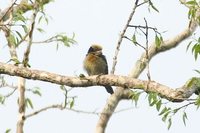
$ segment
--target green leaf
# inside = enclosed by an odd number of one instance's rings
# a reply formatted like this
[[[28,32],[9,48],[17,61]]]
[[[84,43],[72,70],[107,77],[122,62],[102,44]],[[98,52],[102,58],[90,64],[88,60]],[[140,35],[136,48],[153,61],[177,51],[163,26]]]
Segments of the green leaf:
[[[175,109],[173,111],[174,115],[175,114],[181,109],[179,108]]]
[[[186,50],[187,52],[189,48],[192,43],[192,42],[191,40],[187,46]]]
[[[70,110],[74,105],[74,98],[72,98],[72,101],[70,103]]]
[[[0,103],[3,104],[5,103],[5,97],[2,95],[0,95]]]
[[[26,98],[25,101],[27,108],[29,106],[33,109],[34,108],[32,102],[29,98]]]
[[[191,17],[191,16],[192,12],[191,14],[192,10],[190,9],[189,8],[188,15],[188,19],[192,18]]]
[[[197,10],[195,7],[193,7],[189,9],[188,16],[189,19],[194,18],[195,18]]]
[[[14,35],[10,34],[10,37],[9,35],[8,39],[11,44],[12,45],[16,46],[16,41]]]
[[[39,91],[41,90],[36,89],[38,90],[33,90],[33,93],[39,96],[42,96],[41,92]]]
[[[45,31],[41,28],[37,28],[37,30],[41,33],[45,33]]]
[[[132,37],[132,41],[135,45],[137,43],[136,39],[136,35],[134,34]]]
[[[198,43],[194,44],[194,45],[192,49],[192,53],[194,54],[195,60],[197,60],[198,56],[200,53],[200,44]]]
[[[155,43],[157,48],[159,48],[161,44],[161,40],[160,39],[156,34],[155,39]]]
[[[16,36],[16,47],[17,47],[19,43],[19,40]]]
[[[156,107],[157,111],[159,111],[161,107],[162,101],[160,100],[156,103]]]
[[[59,46],[58,42],[56,45],[56,50],[58,50]]]
[[[139,99],[139,95],[140,97],[141,92],[135,92],[133,91],[131,96],[133,101],[135,102],[135,105],[136,107]]]
[[[184,125],[186,126],[186,119],[188,119],[187,116],[186,112],[184,112],[182,117]]]
[[[163,115],[162,120],[164,122],[166,122],[168,116],[170,112],[171,111],[168,111]]]
[[[153,3],[149,0],[149,4],[152,8],[153,9],[157,12],[159,13],[159,11],[153,4]]]
[[[160,42],[163,43],[164,41],[163,42],[163,38],[164,37],[160,36]]]
[[[200,50],[200,47],[196,47],[194,52],[195,60],[197,60]]]
[[[200,97],[199,95],[195,102],[195,104],[197,107],[198,110],[200,106]]]
[[[150,103],[150,106],[154,106],[157,102],[158,101],[154,101]]]
[[[198,4],[195,0],[191,0],[191,1],[186,2],[186,4],[193,5],[194,6]]]
[[[168,108],[166,107],[165,106],[159,114],[160,115],[162,115],[168,111]]]
[[[22,27],[25,33],[28,33],[28,29],[26,25],[22,25]]]
[[[24,24],[26,22],[26,18],[24,17],[22,12],[18,11],[20,12],[15,13],[14,16],[13,20],[16,22],[17,21],[22,21]]]
[[[200,74],[200,70],[195,69],[194,71],[198,73],[199,74]]]
[[[17,31],[15,31],[20,38],[21,39],[23,39],[22,35]]]
[[[21,63],[17,58],[14,58],[10,60],[13,61],[16,65]]]
[[[45,17],[45,21],[48,26],[49,22],[49,21],[47,17]]]
[[[60,34],[58,35],[57,36],[57,41],[58,41],[62,42],[65,46],[69,47],[71,45],[69,44],[73,44],[77,42],[73,39],[74,37],[74,33],[72,38],[69,38],[65,35]]]
[[[194,53],[196,46],[197,48],[197,43],[193,45],[195,46],[192,47],[192,53]]]
[[[62,91],[67,89],[65,87],[64,85],[60,85],[60,88]]]
[[[4,132],[6,133],[10,133],[11,129],[8,129]]]
[[[168,120],[168,130],[169,130],[172,124],[172,121],[170,117]]]
[[[38,24],[40,24],[41,20],[42,20],[43,16],[40,16],[38,20]]]
[[[151,106],[155,105],[158,101],[157,94],[155,93],[149,93],[148,102],[149,100],[149,105]]]
[[[189,17],[190,18],[195,18],[197,10],[194,8],[192,8],[188,11],[190,12]]]

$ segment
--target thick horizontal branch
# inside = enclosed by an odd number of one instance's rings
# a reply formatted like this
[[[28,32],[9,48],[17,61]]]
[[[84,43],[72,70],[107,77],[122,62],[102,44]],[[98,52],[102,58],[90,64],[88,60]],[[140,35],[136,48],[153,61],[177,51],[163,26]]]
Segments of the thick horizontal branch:
[[[69,86],[72,87],[86,87],[98,85],[101,86],[106,85],[115,86],[119,86],[124,88],[141,89],[147,92],[155,92],[162,96],[163,97],[171,101],[182,101],[187,98],[191,96],[194,92],[197,92],[200,87],[200,78],[193,78],[186,82],[186,84],[181,87],[177,89],[173,89],[164,85],[158,83],[153,81],[139,80],[140,79],[131,78],[126,76],[110,75],[98,75],[86,77],[78,77],[66,76],[48,72],[39,70],[34,70],[23,67],[20,67],[8,64],[2,63],[0,63],[0,74],[4,74],[12,76],[17,76],[22,77],[28,79],[37,80],[54,83],[56,84]]]

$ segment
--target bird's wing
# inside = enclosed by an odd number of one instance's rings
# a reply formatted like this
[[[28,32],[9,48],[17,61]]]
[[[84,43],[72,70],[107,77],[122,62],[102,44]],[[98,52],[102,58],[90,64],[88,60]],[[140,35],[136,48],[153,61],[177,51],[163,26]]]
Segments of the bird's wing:
[[[100,56],[103,60],[104,62],[105,60],[106,65],[106,69],[105,74],[108,74],[108,66],[106,58],[103,54],[99,55],[99,58]]]

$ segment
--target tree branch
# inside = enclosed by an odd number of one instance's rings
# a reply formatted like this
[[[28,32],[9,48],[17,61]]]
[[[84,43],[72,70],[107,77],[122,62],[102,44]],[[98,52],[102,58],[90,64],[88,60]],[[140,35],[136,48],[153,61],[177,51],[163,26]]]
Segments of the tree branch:
[[[24,51],[23,65],[26,66],[24,67],[29,66],[29,56],[31,49],[33,37],[33,33],[35,25],[35,21],[37,14],[39,10],[39,6],[38,3],[35,3],[35,10],[33,12],[31,19],[30,31],[27,33],[29,33],[28,36],[28,45],[25,52]]]
[[[118,40],[115,52],[115,55],[113,59],[113,63],[111,71],[111,74],[114,74],[116,65],[117,63],[117,58],[119,53],[121,42],[122,44],[122,41],[127,29],[128,29],[129,26],[131,21],[136,9],[138,6],[138,1],[140,0],[136,0],[133,8],[131,13],[130,14],[125,26],[121,34],[120,35],[119,40]]]
[[[6,74],[12,76],[17,76],[22,77],[28,79],[45,81],[46,82],[50,82],[55,84],[64,85],[72,87],[86,87],[98,85],[99,86],[103,86],[107,85],[114,86],[119,86],[124,88],[139,89],[143,90],[147,92],[155,92],[167,99],[174,102],[180,102],[191,96],[194,92],[199,91],[200,85],[200,78],[193,78],[187,81],[185,85],[179,88],[175,89],[173,89],[164,85],[158,83],[154,81],[149,81],[136,79],[129,77],[125,76],[111,75],[97,75],[86,77],[73,77],[56,74],[44,71],[36,70],[32,70],[24,67],[20,67],[8,64],[0,63],[0,74]],[[120,97],[124,94],[122,93],[114,94],[115,95],[122,95],[118,97]],[[130,96],[131,92],[130,94],[129,92],[129,98]],[[116,96],[112,96],[110,97],[114,97]],[[148,83],[148,88],[147,86]]]
[[[177,46],[183,41],[189,37],[196,29],[198,25],[198,23],[197,22],[193,20],[194,21],[190,21],[190,23],[188,27],[182,32],[178,34],[178,35],[171,39],[164,41],[159,48],[157,46],[156,48],[155,41],[152,45],[151,43],[149,50],[148,48],[148,59],[145,51],[140,58],[136,63],[132,70],[129,74],[129,77],[136,78],[141,74],[153,57],[161,52],[163,52],[176,47]],[[120,88],[115,89],[123,92],[115,93],[109,98],[102,112],[102,113],[109,112],[114,112],[114,111],[122,97],[124,97],[126,98],[130,96],[130,91],[124,91],[122,90],[124,89]],[[104,117],[101,115],[96,128],[96,129],[100,129],[95,131],[98,133],[104,133],[106,126],[112,114],[108,115]],[[118,55],[119,50],[118,45],[116,51],[115,55]],[[114,67],[116,65],[115,61],[115,57],[113,60]],[[116,101],[117,100],[118,101],[113,102],[113,98],[114,96]],[[194,89],[192,92],[194,93]],[[200,14],[199,12],[198,15]],[[120,94],[123,93],[125,94]],[[111,105],[113,106],[108,106]]]
[[[63,109],[78,113],[86,114],[99,115],[102,113],[100,112],[96,112],[95,110],[93,111],[88,111],[76,109],[71,108],[67,107],[63,107],[63,105],[61,104],[55,104],[48,106],[35,111],[31,113],[24,116],[25,118],[26,119],[36,115],[43,112],[48,110],[51,109],[56,109],[65,110]],[[123,112],[134,108],[132,107],[128,108],[126,108],[119,110],[113,113],[115,114]]]
[[[149,61],[156,55],[162,52],[164,52],[170,49],[174,48],[179,45],[179,44],[190,36],[196,29],[198,25],[197,22],[192,22],[189,27],[188,27],[183,31],[175,36],[174,38],[164,41],[163,42],[160,47],[157,47],[155,43],[155,42],[151,44],[149,50],[148,54],[149,60],[147,60],[147,57],[146,52],[143,53],[140,58],[135,64],[135,65],[129,75],[131,77],[137,78],[140,74],[146,67]]]

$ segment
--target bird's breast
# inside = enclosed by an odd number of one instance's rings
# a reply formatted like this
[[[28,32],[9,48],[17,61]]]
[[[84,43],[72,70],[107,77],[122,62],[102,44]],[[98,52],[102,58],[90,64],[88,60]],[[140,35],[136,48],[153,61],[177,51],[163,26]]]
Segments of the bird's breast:
[[[102,74],[106,74],[107,67],[107,63],[100,57],[92,54],[88,54],[85,59],[84,62],[84,69],[87,71],[88,75],[95,75]]]

